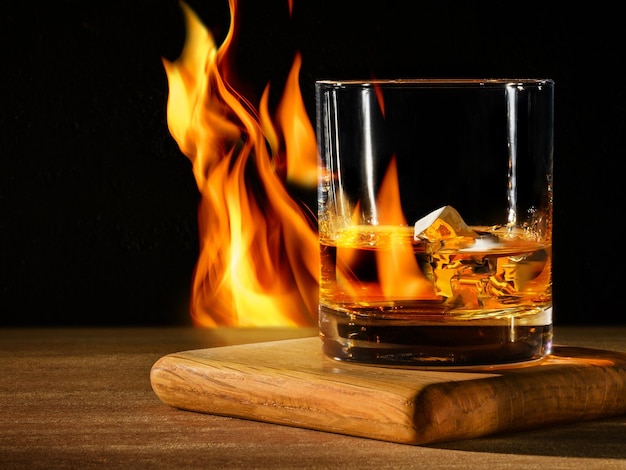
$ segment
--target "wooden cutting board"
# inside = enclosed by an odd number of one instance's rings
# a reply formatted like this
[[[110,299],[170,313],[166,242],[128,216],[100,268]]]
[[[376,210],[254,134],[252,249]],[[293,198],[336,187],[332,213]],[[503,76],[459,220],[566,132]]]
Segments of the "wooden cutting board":
[[[539,362],[523,365],[451,371],[379,367],[338,362],[322,355],[320,338],[314,337],[179,352],[162,357],[153,365],[150,378],[154,392],[167,405],[186,410],[247,419],[400,443],[418,445],[479,437],[494,434],[590,420],[626,414],[626,353],[561,346],[554,347],[554,354]]]

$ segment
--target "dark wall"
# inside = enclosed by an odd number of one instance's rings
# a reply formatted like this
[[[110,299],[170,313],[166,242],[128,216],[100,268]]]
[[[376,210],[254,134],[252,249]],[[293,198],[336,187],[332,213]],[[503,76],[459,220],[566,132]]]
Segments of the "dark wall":
[[[4,2],[0,17],[0,325],[189,325],[188,297],[197,251],[196,215],[198,196],[190,164],[168,133],[166,119],[167,81],[160,58],[177,58],[186,32],[176,0],[55,0],[42,6],[21,2]],[[619,13],[607,2],[595,2],[580,10],[562,11],[556,2],[524,3],[504,1],[384,1],[374,8],[366,1],[294,0],[294,16],[289,19],[286,1],[240,1],[241,25],[234,65],[250,96],[259,93],[269,80],[279,92],[297,50],[302,54],[301,88],[309,113],[313,113],[313,82],[319,78],[416,77],[452,76],[553,78],[556,82],[555,217],[555,314],[557,323],[622,323],[619,237],[623,182],[617,167],[625,153],[620,145],[625,127],[625,96],[618,77],[623,57],[623,36]],[[219,42],[230,24],[228,0],[189,0]]]

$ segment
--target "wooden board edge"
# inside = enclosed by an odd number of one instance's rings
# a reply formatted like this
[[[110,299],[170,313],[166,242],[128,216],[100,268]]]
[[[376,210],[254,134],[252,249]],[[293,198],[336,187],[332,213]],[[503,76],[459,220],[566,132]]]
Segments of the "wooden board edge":
[[[626,413],[626,358],[623,354],[612,355],[609,361],[568,362],[489,376],[482,375],[476,379],[430,383],[392,391],[372,389],[351,381],[349,372],[322,380],[313,380],[304,372],[279,370],[259,364],[252,365],[226,361],[222,357],[214,361],[210,354],[220,348],[202,351],[204,358],[199,358],[191,352],[171,354],[160,359],[152,367],[150,378],[153,390],[163,403],[185,410],[266,422],[406,444],[420,445],[464,439],[616,416]],[[306,341],[302,340],[285,340],[278,343]],[[594,358],[603,352],[593,350]]]

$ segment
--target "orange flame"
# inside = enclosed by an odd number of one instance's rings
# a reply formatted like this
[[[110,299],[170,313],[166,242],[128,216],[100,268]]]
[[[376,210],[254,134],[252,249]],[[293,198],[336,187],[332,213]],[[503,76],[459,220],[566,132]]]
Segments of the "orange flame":
[[[413,247],[410,240],[405,237],[401,238],[390,245],[390,253],[382,252],[377,252],[377,259],[378,273],[384,298],[414,298],[431,299],[436,298],[430,282],[423,274],[413,254]],[[408,226],[401,207],[396,159],[393,158],[388,168],[379,193],[377,205],[381,209],[380,224],[395,226]]]
[[[358,258],[358,252],[353,248],[340,244],[337,248],[337,283],[341,286],[341,290],[352,297],[377,301],[389,299],[437,299],[436,294],[431,283],[422,272],[414,256],[411,240],[406,237],[406,229],[408,225],[401,206],[397,168],[397,162],[394,157],[388,166],[377,197],[376,207],[379,211],[378,225],[391,238],[384,249],[376,252],[376,264],[379,283],[366,284],[361,280],[356,279],[352,272],[352,267]],[[353,212],[352,219],[355,225],[354,230],[361,230],[363,226],[359,226],[360,208],[358,203]],[[353,234],[349,230],[344,236],[351,239]]]
[[[311,326],[317,324],[319,254],[317,232],[314,219],[304,206],[291,197],[285,184],[286,179],[300,184],[315,185],[317,158],[314,132],[306,114],[298,84],[300,57],[296,56],[278,111],[279,129],[270,115],[268,101],[269,83],[257,108],[232,87],[226,60],[235,31],[236,0],[230,0],[231,25],[223,44],[217,49],[210,33],[187,5],[181,3],[186,20],[187,35],[181,56],[174,62],[163,60],[169,86],[167,109],[168,128],[182,151],[190,160],[201,197],[198,217],[200,253],[194,274],[191,304],[191,315],[196,326]]]

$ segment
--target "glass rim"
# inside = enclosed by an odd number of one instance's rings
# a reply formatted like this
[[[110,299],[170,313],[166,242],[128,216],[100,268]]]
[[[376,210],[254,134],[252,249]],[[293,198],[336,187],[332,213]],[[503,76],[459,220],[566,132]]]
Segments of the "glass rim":
[[[336,80],[324,79],[315,81],[316,86],[330,88],[351,88],[381,86],[389,86],[393,87],[412,86],[428,88],[429,87],[492,87],[543,86],[554,85],[554,80],[549,78],[402,78],[394,79],[374,78],[372,79],[356,79]]]

